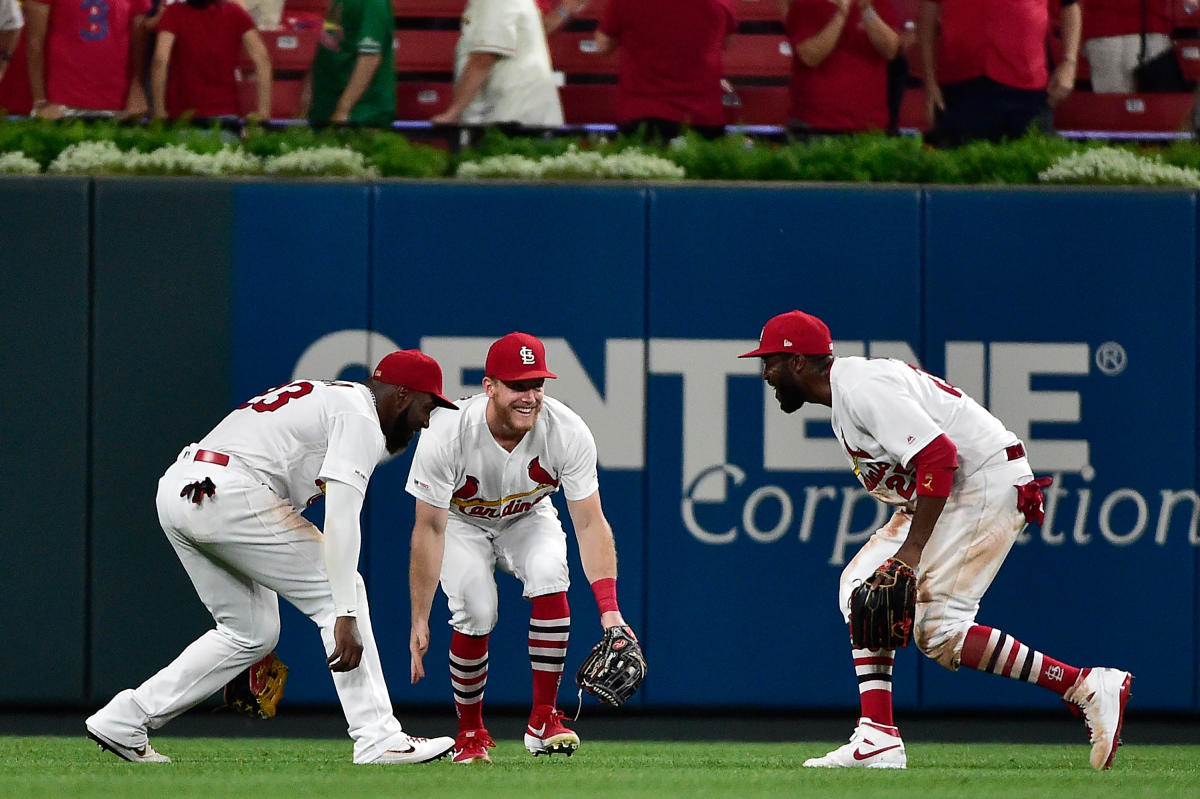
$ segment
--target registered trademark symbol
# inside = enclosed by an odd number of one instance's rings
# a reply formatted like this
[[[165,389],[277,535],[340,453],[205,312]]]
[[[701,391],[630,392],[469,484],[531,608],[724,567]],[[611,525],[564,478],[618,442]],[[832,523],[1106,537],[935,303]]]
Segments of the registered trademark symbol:
[[[1094,358],[1096,365],[1103,374],[1110,376],[1114,376],[1123,372],[1128,364],[1128,357],[1126,351],[1119,343],[1112,341],[1102,343],[1097,347]]]

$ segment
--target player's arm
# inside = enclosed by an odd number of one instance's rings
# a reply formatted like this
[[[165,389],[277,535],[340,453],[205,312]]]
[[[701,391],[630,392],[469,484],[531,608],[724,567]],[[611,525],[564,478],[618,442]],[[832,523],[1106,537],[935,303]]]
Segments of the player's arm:
[[[349,121],[351,113],[370,84],[382,62],[382,55],[377,53],[373,54],[361,53],[357,57],[354,68],[346,86],[339,98],[331,117],[331,121],[335,123],[345,123]]]
[[[145,89],[144,76],[148,42],[148,31],[145,24],[146,18],[145,14],[138,14],[130,21],[129,56],[130,84],[123,113],[126,118],[139,118],[146,114],[149,109]]]
[[[477,51],[469,54],[462,72],[455,84],[451,104],[446,110],[430,119],[435,124],[457,124],[466,108],[487,82],[491,70],[500,57],[497,53]]]
[[[952,487],[954,474],[957,467],[957,448],[947,436],[942,434],[911,458],[910,465],[915,472],[917,501],[907,538],[893,557],[916,569],[924,549],[944,508]]]
[[[926,110],[928,124],[933,125],[936,110],[945,110],[945,104],[937,77],[935,53],[941,8],[941,0],[920,0],[916,24],[916,35],[921,61],[921,69],[926,96]]]
[[[271,99],[273,71],[269,53],[263,40],[257,29],[252,27],[246,30],[242,37],[243,45],[253,64],[256,77],[257,91],[256,109],[254,115],[260,120],[268,120],[271,116]]]
[[[62,115],[62,106],[51,106],[47,98],[45,76],[45,45],[51,11],[49,3],[33,0],[24,6],[27,33],[26,46],[27,65],[32,99],[31,116],[53,119],[60,119]]]
[[[619,609],[616,594],[617,558],[612,530],[603,512],[599,490],[584,499],[566,502],[575,530],[584,572],[593,589],[601,616],[601,623],[604,628],[615,626],[627,626]]]
[[[154,119],[163,119],[167,118],[165,99],[170,58],[175,39],[174,32],[164,30],[157,34],[151,66],[152,112]]]
[[[448,508],[439,508],[417,498],[414,525],[411,540],[409,579],[410,585],[411,626],[410,641],[411,665],[410,679],[413,684],[424,678],[423,657],[429,646],[429,630],[428,621],[439,580],[445,544],[445,530],[448,517]]]
[[[1063,50],[1063,56],[1050,78],[1047,90],[1050,105],[1053,106],[1062,101],[1073,91],[1077,72],[1077,65],[1082,33],[1082,11],[1079,3],[1074,0],[1068,0],[1061,4],[1060,26]]]
[[[364,496],[358,488],[337,480],[326,479],[325,488],[326,512],[325,516],[324,549],[326,570],[335,608],[334,647],[327,660],[330,670],[337,672],[351,671],[358,666],[362,657],[363,647],[357,624],[358,584],[357,568],[361,545],[360,517]]]

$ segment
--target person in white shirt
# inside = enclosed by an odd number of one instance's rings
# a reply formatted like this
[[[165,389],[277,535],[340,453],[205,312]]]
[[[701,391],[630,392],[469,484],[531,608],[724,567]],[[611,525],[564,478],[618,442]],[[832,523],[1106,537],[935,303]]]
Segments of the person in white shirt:
[[[24,20],[18,0],[0,0],[0,80],[2,80],[15,50],[24,24]]]
[[[455,87],[450,107],[430,120],[436,124],[463,124],[478,125],[509,123],[538,127],[550,127],[563,125],[563,114],[551,65],[541,13],[533,0],[468,0],[461,22],[461,34],[455,53]]]
[[[423,658],[429,646],[429,615],[439,579],[451,613],[450,675],[460,725],[453,756],[454,763],[491,762],[487,749],[495,745],[483,723],[482,703],[488,672],[488,638],[499,616],[495,569],[510,573],[523,583],[523,595],[532,604],[528,644],[533,673],[532,708],[523,741],[531,754],[572,753],[579,745],[579,736],[563,725],[556,697],[565,661],[571,617],[566,594],[569,583],[565,532],[550,499],[561,487],[575,531],[582,565],[595,596],[603,628],[627,626],[618,608],[616,588],[617,563],[612,531],[602,509],[598,485],[596,445],[584,420],[562,403],[545,395],[544,380],[556,376],[546,368],[544,344],[534,336],[515,331],[491,344],[485,363],[484,393],[462,400],[460,414],[436,412],[414,455],[406,490],[417,499],[410,568],[412,682],[425,677]]]
[[[839,608],[848,622],[851,591],[893,560],[916,571],[916,605],[912,636],[921,652],[952,672],[963,666],[1042,686],[1080,707],[1091,731],[1091,766],[1108,769],[1116,752],[1133,676],[1111,668],[1077,668],[1038,652],[1002,631],[975,623],[981,600],[1026,524],[1043,521],[1043,491],[1051,478],[1034,479],[1022,442],[999,420],[960,389],[920,369],[893,359],[834,357],[829,328],[818,317],[796,310],[773,317],[762,329],[759,347],[740,356],[762,358],[764,378],[785,413],[792,413],[808,402],[830,406],[833,432],[863,488],[897,510],[848,563],[839,581]],[[804,767],[906,768],[906,753],[892,714],[892,677],[895,649],[852,649],[860,693],[861,717],[849,742],[823,756],[805,760]]]
[[[416,432],[426,427],[434,407],[457,408],[442,395],[442,373],[437,361],[413,349],[387,354],[365,382],[298,380],[271,389],[241,404],[199,442],[186,446],[158,483],[157,506],[160,524],[217,625],[191,644],[176,659],[137,688],[122,691],[86,721],[87,734],[103,748],[137,764],[171,762],[151,746],[147,733],[201,702],[273,650],[280,633],[279,595],[318,624],[337,693],[354,741],[353,762],[386,764],[419,763],[445,756],[455,741],[447,737],[429,739],[408,735],[394,715],[373,634],[364,582],[357,572],[361,538],[359,518],[368,482],[378,462],[405,449]],[[324,534],[300,514],[305,507],[326,498]]]

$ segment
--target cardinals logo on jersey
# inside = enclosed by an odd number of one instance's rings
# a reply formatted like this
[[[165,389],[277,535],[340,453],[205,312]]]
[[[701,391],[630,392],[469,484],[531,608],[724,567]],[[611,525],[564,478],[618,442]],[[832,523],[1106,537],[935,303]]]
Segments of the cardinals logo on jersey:
[[[464,484],[453,493],[452,498],[456,500],[468,500],[475,496],[478,491],[479,485],[478,479],[471,475],[467,475]]]
[[[556,488],[559,486],[559,480],[555,479],[545,468],[540,465],[540,458],[536,457],[530,461],[528,468],[528,472],[531,479],[540,486],[552,486]]]

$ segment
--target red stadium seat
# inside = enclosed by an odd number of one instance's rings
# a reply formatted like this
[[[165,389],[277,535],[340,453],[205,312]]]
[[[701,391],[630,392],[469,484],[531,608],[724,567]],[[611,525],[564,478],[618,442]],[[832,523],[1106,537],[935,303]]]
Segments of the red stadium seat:
[[[554,69],[567,74],[616,74],[618,66],[618,53],[601,55],[596,52],[592,33],[559,32],[549,36],[551,62]]]
[[[1188,2],[1188,0],[1170,0],[1170,12],[1174,28],[1193,28],[1200,27],[1200,12],[1193,3]]]
[[[310,29],[297,31],[285,28],[274,30],[263,30],[259,32],[267,48],[273,68],[278,71],[307,72],[310,68],[319,42],[320,30]],[[242,70],[249,71],[254,67],[247,54],[243,51],[241,61]]]
[[[616,124],[616,84],[569,84],[559,88],[565,124]]]
[[[398,72],[453,72],[455,47],[459,37],[459,31],[399,29],[395,31],[395,42],[394,53],[395,67]]]
[[[779,22],[783,20],[778,3],[774,0],[734,0],[734,12],[738,22],[757,21],[768,21]]]
[[[392,0],[395,17],[422,17],[455,18],[460,17],[465,7],[467,0]]]
[[[925,90],[918,88],[909,88],[904,93],[901,103],[898,122],[899,128],[903,130],[916,130],[924,132],[929,130],[925,105]]]
[[[1188,39],[1181,39],[1174,42],[1176,54],[1184,76],[1189,81],[1195,81],[1200,80],[1200,40]]]
[[[288,119],[300,117],[301,96],[303,80],[277,80],[272,82],[271,115],[273,119]],[[257,102],[257,84],[254,76],[239,81],[238,87],[240,110],[243,116],[255,110]]]
[[[735,86],[735,92],[739,101],[739,105],[726,105],[726,123],[734,125],[775,125],[782,126],[787,124],[790,99],[788,86]]]
[[[398,81],[396,86],[397,100],[396,118],[400,120],[423,121],[444,110],[449,106],[453,96],[453,84],[448,82],[414,82]]]
[[[723,55],[724,73],[730,77],[789,77],[793,57],[791,46],[783,35],[775,34],[735,34]]]
[[[318,14],[323,18],[327,12],[330,4],[330,0],[285,0],[283,16],[285,18],[292,12],[306,12]]]
[[[1192,93],[1165,93],[1134,95],[1076,92],[1054,108],[1054,121],[1057,129],[1126,132],[1150,132],[1175,133],[1191,129],[1191,116],[1194,100]]]

